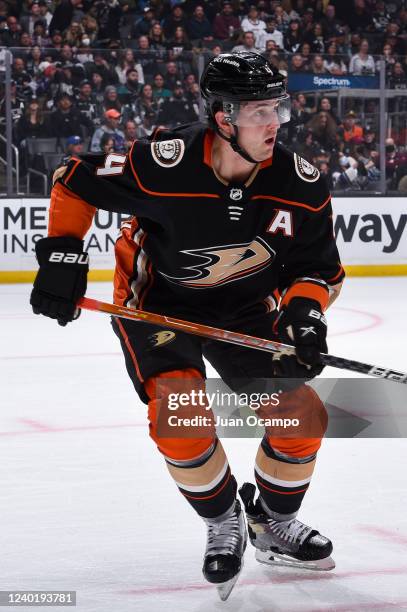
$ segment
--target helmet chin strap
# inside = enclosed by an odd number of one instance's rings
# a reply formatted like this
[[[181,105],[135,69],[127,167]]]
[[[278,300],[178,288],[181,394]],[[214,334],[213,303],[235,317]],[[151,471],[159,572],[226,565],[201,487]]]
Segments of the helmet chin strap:
[[[219,128],[215,121],[215,129],[218,135],[223,139],[228,142],[233,150],[234,151],[239,154],[242,158],[251,163],[256,164],[260,163],[259,161],[254,159],[240,146],[238,142],[238,138],[239,134],[237,125],[232,124],[235,130],[235,132],[232,136],[228,137],[224,134],[222,132]]]

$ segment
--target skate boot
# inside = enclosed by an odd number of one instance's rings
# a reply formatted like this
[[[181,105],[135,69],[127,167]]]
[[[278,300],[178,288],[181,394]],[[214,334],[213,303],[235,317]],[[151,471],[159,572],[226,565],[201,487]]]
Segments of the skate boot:
[[[287,521],[278,521],[268,516],[263,507],[259,498],[254,502],[256,487],[250,483],[245,483],[239,491],[245,507],[247,518],[249,535],[251,542],[256,549],[256,558],[259,562],[268,564],[315,570],[331,570],[336,566],[330,555],[332,551],[332,542],[315,530],[294,518]]]
[[[237,499],[235,505],[226,513],[220,517],[212,519],[204,519],[208,527],[207,544],[204,560],[203,573],[207,581],[216,585],[221,600],[225,601],[230,594],[237,580],[243,565],[243,556],[247,542],[247,531],[243,512]]]

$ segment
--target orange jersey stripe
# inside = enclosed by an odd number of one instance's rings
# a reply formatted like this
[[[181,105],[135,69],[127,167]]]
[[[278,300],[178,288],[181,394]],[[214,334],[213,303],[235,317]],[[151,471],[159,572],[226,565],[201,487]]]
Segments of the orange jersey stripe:
[[[198,501],[211,499],[217,496],[225,487],[228,483],[231,477],[231,473],[229,473],[229,475],[222,486],[214,493],[212,495],[201,497],[192,496],[187,494],[183,491],[182,492],[183,495],[189,499],[198,500]],[[182,489],[182,485],[178,485],[181,487]]]
[[[52,237],[63,236],[72,236],[80,239],[84,238],[92,223],[96,208],[92,206],[73,193],[59,182],[52,188],[49,215],[49,219],[48,236]]]
[[[134,233],[138,230],[138,220],[134,217],[131,221],[131,228],[122,228],[122,235],[116,242],[115,248],[116,262],[114,278],[114,303],[120,305],[124,305],[130,293],[129,280],[134,275],[134,262],[140,246],[133,240]]]
[[[305,208],[313,212],[317,212],[323,209],[331,200],[331,196],[328,197],[322,205],[317,208],[314,208],[306,204],[299,202],[287,200],[280,198],[276,196],[264,195],[256,195],[251,198],[252,200],[263,199],[273,200],[284,203],[290,205],[301,207]]]

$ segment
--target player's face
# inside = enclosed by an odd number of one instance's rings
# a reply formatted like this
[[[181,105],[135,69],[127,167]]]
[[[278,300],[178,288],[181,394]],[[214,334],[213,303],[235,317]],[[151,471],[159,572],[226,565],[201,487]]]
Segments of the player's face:
[[[239,142],[243,149],[248,152],[253,159],[260,161],[270,158],[273,152],[278,130],[280,126],[280,121],[278,111],[278,101],[260,101],[258,102],[249,102],[243,105],[240,109],[236,124],[238,125],[239,137]]]

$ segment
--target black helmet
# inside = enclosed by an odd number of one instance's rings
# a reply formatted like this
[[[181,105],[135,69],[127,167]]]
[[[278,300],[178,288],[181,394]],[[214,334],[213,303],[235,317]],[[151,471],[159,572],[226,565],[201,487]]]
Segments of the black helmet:
[[[230,100],[239,101],[264,100],[286,96],[285,77],[269,64],[267,60],[259,54],[251,52],[242,52],[240,53],[227,53],[221,54],[211,60],[207,65],[202,75],[200,84],[202,97],[209,105],[215,101]]]

